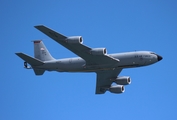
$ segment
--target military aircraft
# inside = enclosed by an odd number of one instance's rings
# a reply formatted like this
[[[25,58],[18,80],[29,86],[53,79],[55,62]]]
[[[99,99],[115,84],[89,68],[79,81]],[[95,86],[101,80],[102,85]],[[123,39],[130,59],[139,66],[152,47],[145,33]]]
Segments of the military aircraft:
[[[128,85],[132,82],[129,76],[118,76],[123,69],[126,68],[131,68],[145,66],[150,65],[159,61],[163,59],[162,58],[161,56],[153,52],[149,51],[138,51],[121,53],[111,54],[107,54],[107,52],[106,48],[91,48],[83,44],[83,38],[80,36],[76,36],[68,37],[61,34],[43,25],[34,26],[39,30],[66,48],[74,53],[80,57],[71,58],[59,59],[57,59],[53,58],[41,40],[37,40],[33,41],[34,43],[34,58],[23,53],[16,53],[17,57],[18,56],[25,61],[23,66],[27,69],[33,69],[35,74],[38,75],[42,75],[46,71],[69,72],[95,72],[97,75],[96,85],[96,89],[95,93],[98,94],[103,94],[107,91],[110,91],[112,93],[123,93],[125,90],[124,85]]]

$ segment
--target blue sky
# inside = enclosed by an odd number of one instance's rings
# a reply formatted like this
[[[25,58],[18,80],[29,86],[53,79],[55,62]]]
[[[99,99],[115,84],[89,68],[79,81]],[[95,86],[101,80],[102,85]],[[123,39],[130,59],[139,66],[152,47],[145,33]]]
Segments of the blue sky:
[[[177,119],[176,110],[177,112],[177,80],[176,65],[177,57],[176,53],[177,37],[177,0],[117,0],[112,1],[94,0],[87,1],[79,0],[72,1],[64,0],[50,0],[38,1],[32,0],[27,2],[18,0],[14,1],[9,1],[1,0],[0,9],[0,13],[1,17],[0,22],[0,38],[1,42],[0,47],[1,58],[0,100],[0,120],[53,120],[59,119],[66,120],[76,119],[79,120],[96,120],[121,119],[128,120],[132,119],[141,120],[148,120],[152,119],[161,120],[171,119],[173,120]],[[133,83],[125,87],[126,89],[123,94],[112,94],[108,92],[103,95],[95,95],[96,77],[96,73],[67,73],[47,72],[42,76],[35,76],[32,70],[27,70],[23,68],[23,61],[14,54],[16,52],[23,52],[33,56],[33,45],[31,40],[42,39],[51,54],[56,58],[75,57],[75,55],[40,32],[33,27],[33,26],[41,24],[45,25],[67,36],[81,35],[84,39],[84,44],[91,47],[106,47],[109,53],[113,53],[140,50],[146,50],[153,51],[164,57],[163,60],[150,66],[140,68],[126,69],[121,72],[120,76],[130,76]]]

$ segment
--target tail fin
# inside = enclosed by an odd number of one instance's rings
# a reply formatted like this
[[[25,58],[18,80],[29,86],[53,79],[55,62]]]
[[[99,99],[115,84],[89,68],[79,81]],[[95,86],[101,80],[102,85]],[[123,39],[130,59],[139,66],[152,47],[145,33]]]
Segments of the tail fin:
[[[49,52],[42,41],[40,40],[35,40],[34,43],[34,57],[42,61],[47,61],[54,60],[54,59]]]
[[[25,66],[28,70],[29,69],[32,67],[29,68],[27,65],[28,62],[31,66],[35,67],[33,66],[39,66],[45,64],[43,62],[39,60],[27,55],[23,53],[15,53],[15,54],[25,61]],[[34,68],[33,69],[36,75],[42,75],[45,71],[46,70]]]

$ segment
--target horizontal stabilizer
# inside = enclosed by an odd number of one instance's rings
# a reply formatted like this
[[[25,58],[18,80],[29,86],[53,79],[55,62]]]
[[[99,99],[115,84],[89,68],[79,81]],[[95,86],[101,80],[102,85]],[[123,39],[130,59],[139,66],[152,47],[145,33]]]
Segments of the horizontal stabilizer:
[[[34,70],[35,75],[43,75],[45,71],[46,70],[40,69],[35,69],[34,67],[33,71]]]
[[[26,62],[33,66],[38,66],[44,64],[43,62],[37,59],[27,55],[23,53],[14,53]]]

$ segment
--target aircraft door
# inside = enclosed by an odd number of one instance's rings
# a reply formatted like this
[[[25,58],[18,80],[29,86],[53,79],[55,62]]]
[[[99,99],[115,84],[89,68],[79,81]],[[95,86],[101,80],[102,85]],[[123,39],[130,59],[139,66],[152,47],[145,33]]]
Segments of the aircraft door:
[[[143,56],[144,55],[138,54],[135,55],[136,61],[136,63],[139,65],[144,65],[145,64],[145,60]]]

